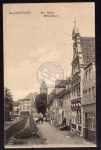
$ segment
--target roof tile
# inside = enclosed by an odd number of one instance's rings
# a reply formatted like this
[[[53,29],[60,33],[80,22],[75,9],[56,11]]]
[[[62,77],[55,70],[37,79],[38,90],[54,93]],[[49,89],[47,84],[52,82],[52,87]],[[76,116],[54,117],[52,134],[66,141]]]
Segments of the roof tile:
[[[92,62],[95,62],[95,38],[93,37],[81,37],[80,44],[81,44],[81,48],[83,56],[85,67]]]

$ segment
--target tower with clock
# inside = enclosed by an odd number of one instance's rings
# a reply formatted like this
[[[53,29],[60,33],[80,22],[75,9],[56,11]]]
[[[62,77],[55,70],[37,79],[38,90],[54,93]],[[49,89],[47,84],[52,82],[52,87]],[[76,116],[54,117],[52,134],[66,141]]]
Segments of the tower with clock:
[[[44,93],[47,94],[47,86],[44,80],[43,80],[40,87],[40,93]]]

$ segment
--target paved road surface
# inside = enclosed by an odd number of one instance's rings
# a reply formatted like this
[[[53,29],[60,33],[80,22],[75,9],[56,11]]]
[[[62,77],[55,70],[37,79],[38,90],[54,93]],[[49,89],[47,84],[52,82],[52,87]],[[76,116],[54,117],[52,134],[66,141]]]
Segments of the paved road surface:
[[[69,136],[67,131],[64,132],[65,131],[61,131],[57,129],[52,125],[48,124],[50,123],[44,122],[43,124],[39,124],[37,125],[39,129],[39,131],[42,135],[45,140],[46,138],[45,142],[46,140],[46,145],[48,144],[50,146],[54,146],[52,147],[56,146],[54,147],[58,146],[71,147],[71,146],[78,147],[82,146],[83,147],[95,147],[95,145],[89,142],[85,141],[85,140],[80,138],[74,137],[73,138]],[[66,133],[67,132],[67,135]]]

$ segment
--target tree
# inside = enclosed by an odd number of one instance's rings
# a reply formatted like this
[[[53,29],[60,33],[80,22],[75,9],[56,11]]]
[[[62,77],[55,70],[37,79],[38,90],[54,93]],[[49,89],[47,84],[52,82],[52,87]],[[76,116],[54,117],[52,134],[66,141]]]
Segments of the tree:
[[[43,113],[41,114],[45,115],[47,106],[47,95],[44,93],[40,93],[42,94],[38,94],[35,99],[35,105],[38,113]]]
[[[9,104],[9,110],[12,111],[13,109],[13,102],[10,101]]]

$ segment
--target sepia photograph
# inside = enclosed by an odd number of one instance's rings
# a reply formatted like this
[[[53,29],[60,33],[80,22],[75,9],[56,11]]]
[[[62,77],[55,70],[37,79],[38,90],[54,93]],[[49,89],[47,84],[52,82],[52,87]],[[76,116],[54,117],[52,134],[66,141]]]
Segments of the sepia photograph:
[[[72,3],[65,2],[67,3],[17,3],[3,4],[3,48],[4,70],[4,148],[38,148],[81,147],[97,147],[96,128],[96,85],[95,40],[95,2],[78,2]]]

